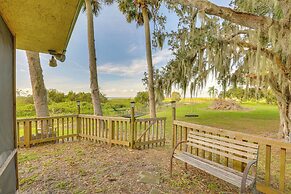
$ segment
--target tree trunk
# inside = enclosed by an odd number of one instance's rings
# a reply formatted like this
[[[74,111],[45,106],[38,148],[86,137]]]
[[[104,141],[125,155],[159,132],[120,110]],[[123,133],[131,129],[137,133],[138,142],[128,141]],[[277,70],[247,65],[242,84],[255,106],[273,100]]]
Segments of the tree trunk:
[[[227,85],[226,80],[224,80],[222,81],[223,89],[223,99],[226,99],[226,91]]]
[[[275,75],[271,74],[270,72],[269,84],[272,89],[273,90],[278,102],[278,106],[280,118],[280,123],[279,130],[278,134],[280,138],[284,138],[286,141],[291,142],[291,91],[290,89],[291,87],[286,80],[282,80],[281,82],[278,82],[278,79],[275,79]]]
[[[95,45],[94,32],[93,15],[91,7],[91,1],[89,0],[85,0],[86,5],[87,21],[88,44],[89,56],[90,77],[90,84],[92,101],[94,109],[94,114],[97,115],[102,115],[102,110],[101,106],[100,93],[98,83],[97,69],[96,60],[96,54]]]
[[[39,53],[36,52],[26,51],[29,67],[30,76],[34,103],[35,108],[37,117],[48,117],[49,115],[48,102],[47,91],[45,87],[42,70],[42,66],[41,68]],[[47,122],[49,123],[44,122],[41,124],[39,124],[38,128],[42,128],[41,129],[42,132],[37,132],[39,133],[43,133],[45,137],[46,136],[51,137],[55,135],[52,130],[51,125],[51,121]]]
[[[146,6],[143,6],[142,11],[144,22],[145,37],[146,45],[146,54],[148,69],[148,85],[149,99],[150,117],[152,118],[156,118],[156,104],[155,99],[154,84],[154,80],[153,73],[154,75],[153,69],[152,58],[151,41],[150,30],[149,19],[147,10]]]
[[[278,106],[280,115],[280,125],[279,132],[278,134],[280,138],[284,138],[286,141],[291,142],[291,122],[291,100],[287,101],[288,102],[279,100],[278,102]]]
[[[26,51],[27,58],[28,60],[29,68],[31,83],[33,96],[35,109],[36,111],[36,116],[39,117],[45,117],[49,116],[48,102],[47,97],[47,91],[45,87],[42,71],[42,70],[40,62],[39,53],[36,52]]]

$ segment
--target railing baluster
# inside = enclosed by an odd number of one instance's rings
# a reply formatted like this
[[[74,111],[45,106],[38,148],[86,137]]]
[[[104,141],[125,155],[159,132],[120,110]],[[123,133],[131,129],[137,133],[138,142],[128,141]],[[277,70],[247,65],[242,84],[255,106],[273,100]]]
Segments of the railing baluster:
[[[280,150],[280,173],[279,186],[279,190],[284,192],[285,188],[285,179],[286,163],[286,149],[282,148]]]
[[[72,121],[71,126],[72,130],[71,128],[71,135],[75,134],[74,133],[74,117],[71,117],[71,121]],[[74,141],[74,137],[72,135],[71,140]]]
[[[65,141],[64,137],[65,135],[65,131],[64,133],[65,127],[64,118],[62,118],[62,138],[63,136],[62,140],[63,144]]]
[[[265,161],[266,161],[265,164],[265,182],[266,186],[270,186],[271,178],[270,172],[271,170],[271,147],[270,145],[266,145],[266,154],[265,158],[266,156]]]
[[[88,128],[89,134],[87,135],[92,136],[91,123],[91,119],[92,118],[88,119],[88,126],[89,130]],[[92,139],[91,138],[91,140],[92,140]]]
[[[157,120],[156,127],[156,138],[154,139],[158,140],[159,138],[159,120]],[[156,148],[158,146],[158,142],[156,142]]]
[[[186,141],[187,139],[188,134],[187,127],[183,127],[184,133],[184,137],[183,141]],[[186,152],[186,145],[184,149],[185,149]]]
[[[69,136],[68,138],[69,132],[69,118],[66,118],[66,122],[67,122],[66,128],[67,134],[66,133],[67,137],[67,143],[69,140]]]
[[[57,130],[56,137],[59,137],[60,136],[59,132],[60,134],[59,129],[60,125],[59,118],[57,118]]]
[[[183,131],[183,127],[182,126],[178,127],[180,128],[179,131],[179,142],[183,140],[182,136],[183,134],[182,129]],[[182,151],[182,144],[180,144],[180,145],[179,148],[180,146],[180,151]]]

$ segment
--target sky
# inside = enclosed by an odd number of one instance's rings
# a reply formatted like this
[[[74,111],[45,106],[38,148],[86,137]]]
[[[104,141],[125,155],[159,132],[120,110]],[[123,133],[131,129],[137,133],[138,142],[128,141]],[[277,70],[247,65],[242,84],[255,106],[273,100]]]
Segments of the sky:
[[[144,72],[148,69],[145,56],[145,50],[144,31],[143,27],[136,27],[136,23],[127,23],[123,14],[121,14],[116,5],[103,7],[98,17],[94,18],[95,41],[97,58],[98,79],[101,92],[108,97],[134,97],[137,92],[146,90],[141,80],[144,76]],[[58,66],[53,68],[48,65],[51,55],[41,54],[41,63],[43,70],[45,84],[47,89],[55,89],[67,93],[68,91],[83,92],[90,92],[89,68],[88,61],[87,33],[86,14],[81,12],[77,21],[68,46],[66,54],[66,60],[64,63],[58,62]],[[17,50],[17,88],[26,91],[31,91],[31,87],[27,61],[25,52],[21,50]],[[166,65],[172,56],[166,44],[163,50],[153,49],[153,63],[156,69]],[[174,13],[163,8],[162,11],[167,17],[166,30],[172,30],[176,28],[178,20]],[[212,0],[212,2],[222,5],[227,6],[230,0]],[[208,80],[208,86],[216,85],[214,80]],[[207,96],[207,90],[203,90],[198,96]]]

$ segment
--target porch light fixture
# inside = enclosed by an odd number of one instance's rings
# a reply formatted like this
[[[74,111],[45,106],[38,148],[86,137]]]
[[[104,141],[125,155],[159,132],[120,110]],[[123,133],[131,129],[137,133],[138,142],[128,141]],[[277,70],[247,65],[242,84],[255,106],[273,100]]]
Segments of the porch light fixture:
[[[176,101],[171,101],[171,105],[173,109],[174,108],[176,107]]]
[[[80,114],[80,100],[78,100],[76,101],[78,109],[78,114]]]
[[[49,62],[49,66],[52,67],[57,67],[57,62],[54,56],[53,55]]]
[[[133,101],[130,102],[131,108],[134,108],[135,106],[135,102]]]

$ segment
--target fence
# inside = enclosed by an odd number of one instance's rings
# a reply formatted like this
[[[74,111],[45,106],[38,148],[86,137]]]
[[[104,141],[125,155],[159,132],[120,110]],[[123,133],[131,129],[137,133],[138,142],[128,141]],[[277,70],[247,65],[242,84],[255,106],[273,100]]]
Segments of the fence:
[[[78,129],[77,125],[78,121],[78,115],[67,115],[65,116],[51,117],[41,118],[19,119],[17,121],[17,129],[18,147],[30,147],[31,145],[35,145],[40,143],[51,142],[56,142],[61,141],[63,142],[76,140],[78,136]]]
[[[147,118],[145,119],[136,119],[135,126],[135,134],[134,140],[136,149],[137,148],[148,148],[156,146],[160,146],[165,145],[165,139],[166,141],[165,134],[166,118]]]
[[[18,147],[28,147],[42,143],[51,142],[66,142],[81,139],[89,140],[101,143],[105,143],[111,145],[129,146],[133,148],[149,148],[155,146],[160,146],[165,145],[165,126],[166,118],[153,118],[141,119],[117,117],[112,117],[88,115],[66,115],[68,116],[49,117],[43,118],[21,119],[17,119],[17,127]]]
[[[130,126],[130,119],[121,117],[110,117],[98,116],[84,115],[80,115],[81,122],[81,126],[79,136],[84,139],[95,141],[101,143],[107,143],[111,145],[119,145],[130,146],[130,137],[131,133]]]
[[[173,123],[173,133],[172,146],[175,146],[179,142],[187,139],[188,132],[193,131],[201,133],[216,135],[220,138],[229,138],[239,140],[246,142],[251,142],[259,144],[259,162],[258,169],[257,186],[257,190],[266,193],[287,193],[291,192],[291,144],[268,138],[241,133],[210,127],[174,120]],[[213,157],[211,154],[205,151],[201,156],[206,158],[217,162],[227,166],[243,171],[245,164],[226,157],[218,156]],[[180,150],[185,149],[181,145]],[[198,148],[197,153],[200,152]],[[190,150],[192,151],[192,147]]]

